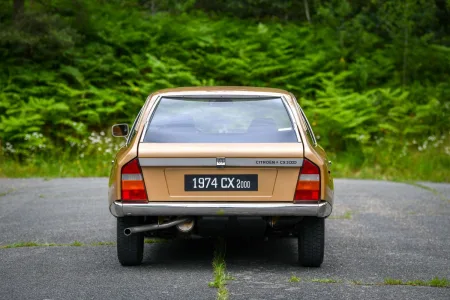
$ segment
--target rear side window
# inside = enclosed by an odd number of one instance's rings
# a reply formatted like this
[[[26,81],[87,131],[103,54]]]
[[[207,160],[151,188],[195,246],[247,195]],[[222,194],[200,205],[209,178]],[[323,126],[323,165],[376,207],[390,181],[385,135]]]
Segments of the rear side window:
[[[149,123],[144,138],[144,142],[151,143],[294,143],[298,142],[290,116],[281,98],[264,98],[250,99],[222,98],[206,99],[184,98],[162,98],[157,106]]]

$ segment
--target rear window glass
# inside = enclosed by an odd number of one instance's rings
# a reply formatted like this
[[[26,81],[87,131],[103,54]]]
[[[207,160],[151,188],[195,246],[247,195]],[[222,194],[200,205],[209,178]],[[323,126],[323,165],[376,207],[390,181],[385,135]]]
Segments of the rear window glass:
[[[162,98],[156,108],[151,119],[144,137],[144,142],[151,143],[287,143],[298,142],[290,117],[281,98],[238,99],[234,98],[200,99],[182,98]]]

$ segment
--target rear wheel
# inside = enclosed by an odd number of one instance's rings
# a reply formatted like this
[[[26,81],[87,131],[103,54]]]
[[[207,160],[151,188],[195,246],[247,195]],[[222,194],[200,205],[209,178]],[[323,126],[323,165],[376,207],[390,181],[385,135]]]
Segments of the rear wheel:
[[[306,267],[320,267],[323,261],[324,255],[325,218],[309,217],[305,217],[299,225],[298,228],[298,256],[299,264]]]
[[[132,266],[141,264],[143,258],[144,240],[144,233],[137,233],[127,236],[124,233],[124,229],[129,227],[141,225],[139,217],[117,217],[117,249],[118,259],[120,263],[124,266]]]

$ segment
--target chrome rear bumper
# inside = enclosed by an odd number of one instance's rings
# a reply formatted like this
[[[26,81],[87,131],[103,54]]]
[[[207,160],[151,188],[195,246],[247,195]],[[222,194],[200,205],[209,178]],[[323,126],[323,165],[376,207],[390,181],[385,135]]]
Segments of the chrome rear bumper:
[[[326,201],[302,203],[301,204],[287,203],[231,203],[203,202],[160,202],[138,203],[128,203],[124,204],[120,201],[115,201],[110,207],[110,211],[115,217],[134,216],[307,216],[326,217],[330,215],[333,207]]]

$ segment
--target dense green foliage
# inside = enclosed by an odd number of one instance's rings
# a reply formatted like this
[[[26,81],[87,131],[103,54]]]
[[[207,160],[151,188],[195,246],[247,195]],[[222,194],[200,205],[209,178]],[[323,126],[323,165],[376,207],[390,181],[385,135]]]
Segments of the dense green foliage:
[[[55,0],[51,1],[25,1],[24,11],[13,16],[13,1],[0,3],[0,142],[3,155],[17,159],[61,152],[76,154],[97,155],[103,160],[111,154],[92,140],[91,133],[104,131],[115,122],[131,122],[148,95],[155,90],[168,87],[210,85],[240,85],[278,87],[292,91],[299,99],[319,138],[319,142],[331,153],[347,157],[355,169],[367,164],[394,165],[405,157],[428,152],[439,158],[436,167],[443,171],[440,180],[450,180],[444,171],[450,168],[449,132],[450,128],[450,21],[450,4],[443,1],[411,0],[371,1],[269,1],[265,0],[199,1],[166,0],[162,1],[120,1]],[[306,15],[305,2],[309,5]]]

